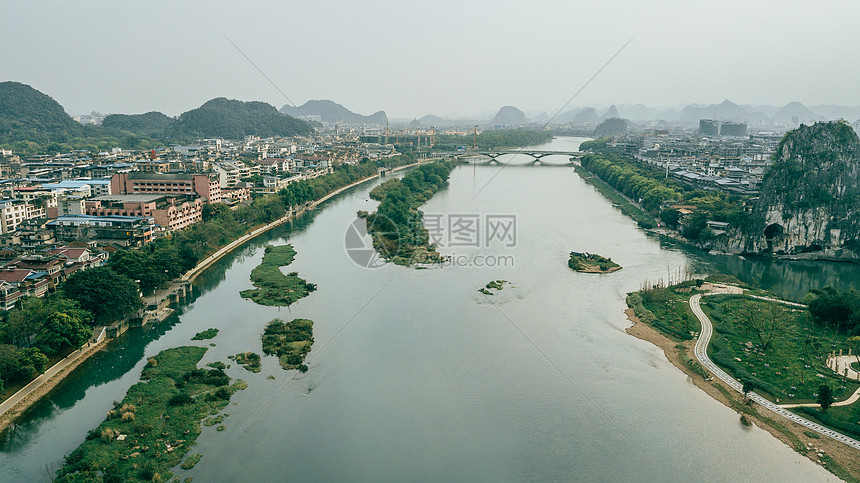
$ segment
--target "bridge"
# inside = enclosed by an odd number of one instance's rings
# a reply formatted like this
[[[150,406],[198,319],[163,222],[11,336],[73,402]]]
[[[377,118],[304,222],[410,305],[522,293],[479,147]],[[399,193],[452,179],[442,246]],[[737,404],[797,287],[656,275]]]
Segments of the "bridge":
[[[484,164],[488,165],[497,164],[502,164],[497,158],[506,155],[511,155],[516,156],[520,155],[533,158],[532,165],[544,165],[541,159],[547,156],[566,156],[570,162],[563,164],[572,167],[581,157],[583,153],[576,151],[556,151],[534,150],[496,150],[494,151],[478,151],[468,152],[465,156],[472,157],[472,164]],[[478,162],[482,158],[487,158],[482,162]]]

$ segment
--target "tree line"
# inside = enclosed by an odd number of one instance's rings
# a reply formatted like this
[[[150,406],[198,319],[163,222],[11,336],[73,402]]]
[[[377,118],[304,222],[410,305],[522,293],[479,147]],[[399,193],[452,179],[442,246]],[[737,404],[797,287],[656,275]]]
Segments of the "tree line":
[[[583,143],[584,146],[606,152],[584,154],[581,160],[582,167],[599,177],[612,187],[640,203],[642,207],[669,227],[680,231],[682,235],[691,240],[705,240],[712,237],[713,233],[707,226],[707,220],[721,221],[737,225],[742,223],[746,216],[743,210],[743,202],[740,197],[717,191],[708,191],[692,189],[674,180],[666,178],[665,173],[631,162],[624,156],[612,153],[612,148],[606,148],[604,139],[602,142]],[[682,220],[677,210],[663,206],[668,202],[692,206],[696,208],[687,220]]]
[[[418,254],[430,251],[429,233],[423,226],[423,214],[418,208],[446,185],[450,173],[454,165],[449,162],[436,162],[420,166],[413,170],[401,179],[391,179],[371,190],[370,197],[380,201],[377,211],[367,217],[368,230],[373,237],[374,247],[387,259],[400,259],[412,263],[421,258]]]

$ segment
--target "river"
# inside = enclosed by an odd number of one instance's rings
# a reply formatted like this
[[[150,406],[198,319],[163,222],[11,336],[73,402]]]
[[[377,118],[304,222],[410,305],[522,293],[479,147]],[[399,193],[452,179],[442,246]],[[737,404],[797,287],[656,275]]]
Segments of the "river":
[[[277,317],[314,319],[315,340],[306,375],[282,370],[274,357],[263,357],[263,371],[255,375],[234,364],[227,373],[250,383],[228,405],[225,432],[206,426],[193,451],[205,455],[195,469],[175,473],[198,481],[365,480],[388,481],[416,480],[501,481],[542,480],[626,481],[835,481],[833,476],[758,428],[743,428],[737,414],[700,391],[653,346],[625,334],[624,297],[645,279],[656,280],[684,268],[698,273],[724,271],[797,299],[810,287],[831,284],[846,287],[860,280],[860,265],[772,262],[708,255],[647,235],[572,171],[564,157],[544,158],[544,166],[531,166],[531,159],[517,155],[509,166],[460,166],[453,171],[449,185],[422,208],[432,220],[475,220],[482,229],[478,246],[462,240],[468,232],[446,230],[442,252],[455,256],[461,265],[419,270],[387,265],[372,270],[355,263],[344,248],[345,235],[358,210],[374,210],[367,191],[379,181],[359,186],[323,204],[318,211],[263,235],[218,262],[197,279],[194,297],[161,325],[129,332],[93,358],[38,405],[0,443],[0,481],[44,481],[137,379],[147,357],[177,345],[215,343],[204,357],[204,363],[249,350],[259,352],[263,325]],[[295,262],[287,269],[318,285],[318,290],[289,308],[262,307],[239,297],[239,291],[250,287],[249,273],[261,261],[264,244],[288,242],[298,250]],[[609,275],[577,274],[565,265],[568,251],[595,251],[620,263],[625,269]],[[538,150],[576,149],[582,138],[557,138]],[[512,282],[493,296],[483,296],[476,289],[497,278]],[[190,342],[192,335],[211,326],[221,330],[213,341]],[[499,215],[509,230],[486,231],[489,215]],[[485,247],[489,233],[499,237]],[[450,246],[448,235],[463,246]]]

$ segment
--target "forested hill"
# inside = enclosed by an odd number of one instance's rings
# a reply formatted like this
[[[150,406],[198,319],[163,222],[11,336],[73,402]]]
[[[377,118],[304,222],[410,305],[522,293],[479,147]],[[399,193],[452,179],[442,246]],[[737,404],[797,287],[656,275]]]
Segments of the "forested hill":
[[[107,128],[114,128],[131,132],[140,135],[144,135],[157,138],[163,136],[165,132],[172,123],[174,119],[160,112],[154,111],[143,114],[136,114],[132,115],[122,114],[113,114],[106,116],[101,125]]]
[[[261,102],[247,102],[218,98],[208,101],[200,107],[184,113],[176,120],[159,112],[131,115],[116,114],[107,116],[102,125],[83,125],[72,119],[56,101],[49,96],[25,84],[9,81],[0,83],[0,148],[11,149],[17,154],[52,154],[74,150],[102,151],[115,147],[127,149],[149,149],[170,142],[188,142],[199,137],[218,137],[237,140],[249,135],[265,137],[298,135],[313,132],[311,124],[278,112],[274,106]]]
[[[21,83],[8,81],[0,83],[0,144],[4,145],[19,141],[29,141],[40,144],[48,144],[54,142],[64,142],[84,134],[84,126],[73,120],[55,100],[30,86]]]
[[[266,103],[256,101],[246,102],[222,98],[211,99],[199,108],[185,112],[170,126],[169,131],[176,137],[222,137],[228,139],[240,139],[247,135],[256,135],[261,137],[290,136],[310,133],[314,129],[309,123],[278,112],[275,107]]]

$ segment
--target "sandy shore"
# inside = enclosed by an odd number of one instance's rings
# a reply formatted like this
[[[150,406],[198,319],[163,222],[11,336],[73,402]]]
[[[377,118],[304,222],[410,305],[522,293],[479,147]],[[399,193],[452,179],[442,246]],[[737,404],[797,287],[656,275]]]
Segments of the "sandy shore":
[[[669,338],[652,327],[638,320],[630,308],[624,312],[633,325],[625,330],[628,334],[653,344],[662,349],[668,361],[685,373],[690,381],[713,398],[730,408],[734,409],[745,403],[743,397],[718,379],[707,381],[690,369],[682,358],[689,354],[693,354],[694,341],[679,342]],[[860,451],[826,437],[814,438],[805,434],[805,428],[761,407],[756,407],[763,417],[772,419],[787,429],[807,447],[806,451],[797,451],[817,464],[827,467],[817,453],[822,452],[843,468],[848,475],[842,474],[836,475],[845,478],[853,478],[853,481],[860,481]],[[792,448],[797,449],[791,438],[759,417],[748,415],[749,420]],[[718,384],[732,396],[727,396],[724,392],[717,388]],[[683,351],[677,347],[684,346]]]

